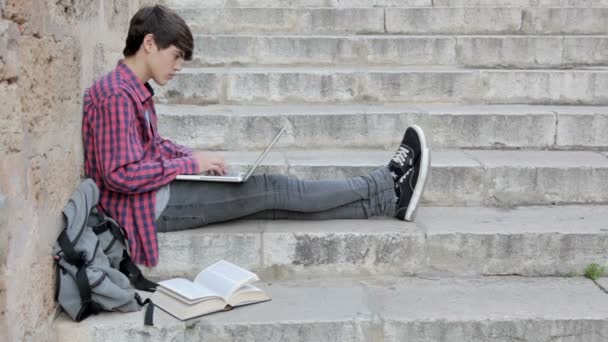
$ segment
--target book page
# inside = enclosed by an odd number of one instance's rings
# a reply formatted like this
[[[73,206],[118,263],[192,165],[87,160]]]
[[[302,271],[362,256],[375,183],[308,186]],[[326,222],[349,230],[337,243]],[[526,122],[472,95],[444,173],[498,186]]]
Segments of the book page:
[[[258,280],[260,279],[255,274],[233,264],[223,260],[221,260],[208,267],[199,273],[194,282],[203,286],[207,287],[225,299],[229,298],[236,290],[243,286]]]
[[[157,283],[161,286],[173,292],[174,292],[190,301],[210,297],[217,297],[218,295],[212,291],[212,290],[186,279],[180,278],[175,278],[167,280]]]
[[[256,303],[270,300],[267,294],[262,290],[252,285],[246,285],[238,289],[230,298],[228,304],[234,307]]]
[[[223,299],[216,297],[193,304],[187,304],[163,292],[156,291],[151,297],[153,304],[179,319],[184,320],[214,312],[221,311],[226,308],[226,303]]]

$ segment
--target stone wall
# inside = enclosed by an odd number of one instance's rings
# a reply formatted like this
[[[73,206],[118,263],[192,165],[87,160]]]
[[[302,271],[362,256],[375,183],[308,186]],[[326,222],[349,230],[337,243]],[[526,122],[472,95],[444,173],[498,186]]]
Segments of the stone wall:
[[[81,137],[81,111],[83,91],[95,78],[112,69],[121,54],[130,18],[140,6],[152,2],[148,0],[0,0],[0,277],[0,336],[8,337],[7,341],[38,341],[53,340],[49,328],[57,310],[54,300],[54,269],[50,251],[62,224],[61,208],[83,176],[83,157]]]

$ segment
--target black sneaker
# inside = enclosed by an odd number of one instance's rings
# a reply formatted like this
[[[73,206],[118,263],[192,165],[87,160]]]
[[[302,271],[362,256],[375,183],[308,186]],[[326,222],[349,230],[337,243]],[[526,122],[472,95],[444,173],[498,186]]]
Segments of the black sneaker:
[[[395,217],[407,221],[413,221],[416,214],[418,204],[422,196],[423,191],[427,178],[428,170],[430,163],[430,152],[426,144],[426,140],[423,132],[420,127],[413,125],[406,130],[403,140],[395,156],[391,162],[399,165],[401,161],[405,161],[399,171],[403,172],[395,182],[396,190],[398,190],[398,199],[395,213]],[[411,160],[412,166],[408,165]],[[389,169],[391,168],[389,163]]]
[[[412,126],[407,128],[404,135],[401,143],[398,149],[389,163],[388,167],[395,182],[401,178],[414,164],[414,162],[419,155],[422,148],[421,141],[419,137],[418,131],[423,132],[418,126]],[[424,141],[424,135],[422,139]]]

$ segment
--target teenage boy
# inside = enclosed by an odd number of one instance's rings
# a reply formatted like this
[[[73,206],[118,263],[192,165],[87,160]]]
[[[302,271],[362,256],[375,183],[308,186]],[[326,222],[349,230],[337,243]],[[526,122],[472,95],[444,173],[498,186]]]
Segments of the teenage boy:
[[[85,152],[85,173],[94,180],[100,189],[100,207],[126,229],[132,260],[151,267],[158,263],[157,231],[162,232],[196,228],[212,223],[242,218],[273,219],[360,219],[375,216],[392,216],[409,221],[413,220],[424,186],[429,165],[429,153],[422,130],[415,125],[406,129],[401,145],[386,167],[382,167],[365,176],[336,180],[303,180],[283,175],[257,175],[240,184],[190,181],[173,181],[178,174],[195,174],[202,173],[225,174],[227,166],[223,156],[217,153],[194,151],[159,136],[152,89],[148,82],[152,79],[161,86],[169,82],[182,67],[183,61],[192,59],[193,39],[188,26],[176,13],[162,6],[141,8],[131,20],[123,60],[119,61],[115,69],[95,82],[84,94],[83,136]]]

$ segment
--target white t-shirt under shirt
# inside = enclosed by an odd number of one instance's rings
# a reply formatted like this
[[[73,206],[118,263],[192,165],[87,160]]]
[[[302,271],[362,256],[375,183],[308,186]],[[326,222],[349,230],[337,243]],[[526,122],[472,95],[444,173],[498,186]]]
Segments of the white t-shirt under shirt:
[[[170,194],[170,187],[168,183],[166,186],[164,186],[157,191],[156,195],[155,216],[155,220],[159,218],[166,206],[169,200]],[[148,111],[145,111],[145,115],[146,121],[150,127],[151,124]]]
[[[155,220],[159,218],[163,211],[166,207],[168,203],[170,196],[170,187],[169,183],[158,190],[156,194],[155,216]]]

